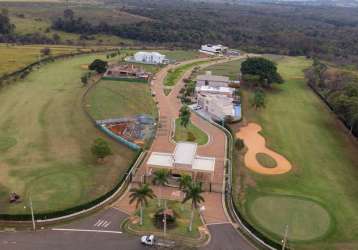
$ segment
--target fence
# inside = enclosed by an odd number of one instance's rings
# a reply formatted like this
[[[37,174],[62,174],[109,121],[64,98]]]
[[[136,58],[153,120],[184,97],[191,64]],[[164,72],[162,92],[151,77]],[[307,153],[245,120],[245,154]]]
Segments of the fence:
[[[239,210],[236,206],[233,199],[232,192],[232,160],[234,145],[234,140],[231,131],[224,127],[212,121],[206,117],[195,111],[194,112],[207,121],[221,130],[226,134],[227,142],[227,160],[225,178],[225,203],[231,219],[239,225],[238,229],[248,237],[250,240],[261,248],[273,250],[282,248],[282,245],[268,238],[260,232],[253,227],[241,214]]]
[[[138,167],[142,161],[145,157],[146,153],[140,150],[130,165],[127,171],[124,175],[115,186],[113,189],[98,198],[86,203],[73,207],[64,210],[45,213],[35,213],[35,218],[37,223],[49,223],[64,220],[71,219],[78,216],[88,213],[101,207],[107,204],[114,199],[124,193],[124,192],[131,181]],[[0,220],[18,222],[22,222],[31,221],[31,214],[0,214]]]

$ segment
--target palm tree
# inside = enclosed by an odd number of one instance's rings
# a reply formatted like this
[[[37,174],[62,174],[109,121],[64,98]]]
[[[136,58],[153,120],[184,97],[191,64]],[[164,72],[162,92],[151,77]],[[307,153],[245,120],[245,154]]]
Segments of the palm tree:
[[[184,174],[183,176],[182,174],[179,180],[179,189],[184,191],[185,190],[191,185],[192,181],[192,177],[190,175]]]
[[[152,199],[156,197],[153,191],[149,186],[148,184],[142,184],[137,188],[131,188],[130,191],[131,192],[129,196],[130,197],[130,201],[128,202],[131,204],[134,202],[136,202],[136,208],[137,210],[139,206],[140,208],[140,225],[144,224],[143,223],[143,206],[147,206],[148,204],[148,199]]]
[[[200,204],[201,203],[205,201],[202,195],[203,192],[201,183],[192,183],[185,191],[184,189],[185,195],[185,196],[182,202],[183,203],[188,202],[186,201],[191,200],[192,202],[192,208],[190,221],[189,230],[191,233],[194,217],[194,213],[195,209],[197,209]]]
[[[168,183],[168,179],[169,173],[166,169],[161,169],[154,172],[154,176],[153,181],[152,181],[154,185],[159,185],[160,197],[158,197],[158,206],[162,205],[161,204],[162,191],[162,187]]]

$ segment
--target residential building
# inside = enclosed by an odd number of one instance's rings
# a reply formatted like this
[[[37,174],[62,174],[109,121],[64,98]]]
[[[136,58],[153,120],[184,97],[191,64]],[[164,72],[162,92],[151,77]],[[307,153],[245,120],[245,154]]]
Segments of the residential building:
[[[197,95],[214,94],[222,95],[233,98],[234,96],[235,89],[234,88],[226,87],[213,87],[204,85],[204,86],[197,87],[196,86],[195,91]]]
[[[218,87],[229,87],[229,85],[231,82],[229,78],[229,77],[224,76],[220,76],[212,75],[213,74],[209,71],[207,71],[206,74],[196,76],[196,86],[199,87],[203,86]]]
[[[166,57],[166,56],[157,52],[145,52],[141,51],[134,54],[134,56],[129,58],[127,61],[129,61],[147,64],[165,64],[169,63],[169,61]]]
[[[223,120],[228,116],[235,117],[236,113],[235,112],[235,106],[233,102],[233,98],[228,97],[224,95],[208,94],[198,94],[197,97],[197,104],[202,107],[202,110],[207,113],[211,116],[213,120],[217,120],[219,121]]]
[[[104,73],[104,78],[117,79],[136,79],[149,80],[147,79],[151,76],[151,72],[147,72],[141,67],[139,67],[133,64],[110,64],[105,74]]]
[[[205,53],[211,55],[215,55],[224,54],[225,52],[228,48],[222,45],[218,44],[219,45],[206,44],[204,45],[202,45],[199,51],[203,53]]]

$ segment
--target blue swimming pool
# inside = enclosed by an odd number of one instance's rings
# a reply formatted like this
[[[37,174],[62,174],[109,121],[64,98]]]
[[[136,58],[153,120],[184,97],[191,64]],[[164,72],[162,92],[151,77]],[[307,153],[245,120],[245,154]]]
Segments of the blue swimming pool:
[[[239,105],[234,105],[234,112],[235,118],[240,119],[241,119],[242,114],[241,109],[241,105],[237,104]]]

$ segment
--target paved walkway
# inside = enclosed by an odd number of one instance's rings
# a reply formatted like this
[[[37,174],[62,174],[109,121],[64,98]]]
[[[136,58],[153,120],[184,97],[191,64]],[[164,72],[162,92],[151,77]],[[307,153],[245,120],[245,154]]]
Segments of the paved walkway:
[[[195,114],[192,114],[191,122],[207,133],[210,137],[210,143],[198,147],[198,154],[204,156],[215,157],[216,159],[212,188],[217,192],[208,193],[204,193],[205,203],[204,202],[205,210],[203,214],[205,222],[209,224],[214,223],[219,223],[228,222],[222,203],[222,195],[225,166],[225,159],[226,153],[225,148],[226,138],[224,133],[219,129],[201,118]],[[156,136],[149,153],[154,151],[170,153],[174,151],[175,145],[171,139],[174,120],[179,116],[179,110],[182,106],[181,101],[177,97],[185,84],[183,79],[190,77],[192,69],[190,69],[183,74],[168,96],[164,95],[164,81],[168,71],[182,65],[198,61],[203,61],[208,60],[201,58],[183,62],[177,65],[169,65],[158,72],[151,84],[152,92],[154,92],[159,111],[159,128]],[[128,194],[115,204],[115,206],[131,213],[135,209],[127,204],[129,199]],[[234,59],[220,58],[201,65],[202,68],[212,65],[229,61]],[[134,179],[140,181],[145,172],[146,159],[138,170]],[[167,190],[163,192],[163,196],[173,191],[169,188],[162,188]],[[157,195],[160,195],[156,187],[152,187]],[[182,199],[181,197],[176,199]]]
[[[225,170],[226,148],[226,137],[223,131],[214,126],[192,112],[191,121],[194,124],[210,136],[210,143],[198,147],[198,155],[215,157],[216,159],[213,183],[212,187],[216,192],[208,192],[204,193],[205,204],[204,202],[205,210],[203,213],[203,218],[212,235],[212,242],[203,249],[255,249],[233,226],[227,217],[223,204],[224,174]],[[153,143],[147,157],[154,151],[171,153],[174,149],[175,145],[171,139],[174,120],[179,116],[179,110],[182,106],[181,101],[177,97],[185,84],[183,79],[190,77],[192,69],[186,71],[173,88],[171,92],[167,97],[164,93],[164,80],[169,70],[173,69],[182,65],[196,61],[201,61],[206,59],[197,59],[184,62],[178,65],[170,65],[164,68],[156,74],[155,80],[153,80],[151,86],[152,90],[155,94],[155,98],[158,105],[159,113],[159,123],[160,125]],[[183,196],[177,195],[178,188],[165,187],[160,191],[158,187],[152,186],[153,190],[158,197],[169,199],[175,199],[182,200]],[[130,214],[135,211],[134,205],[129,205],[129,193],[128,193],[115,203],[115,207]],[[138,170],[134,179],[140,181],[145,172],[146,159]],[[224,58],[220,59],[200,65],[203,68],[212,65],[226,62],[233,59]],[[241,58],[236,56],[235,60]],[[131,184],[133,186],[138,184]]]

